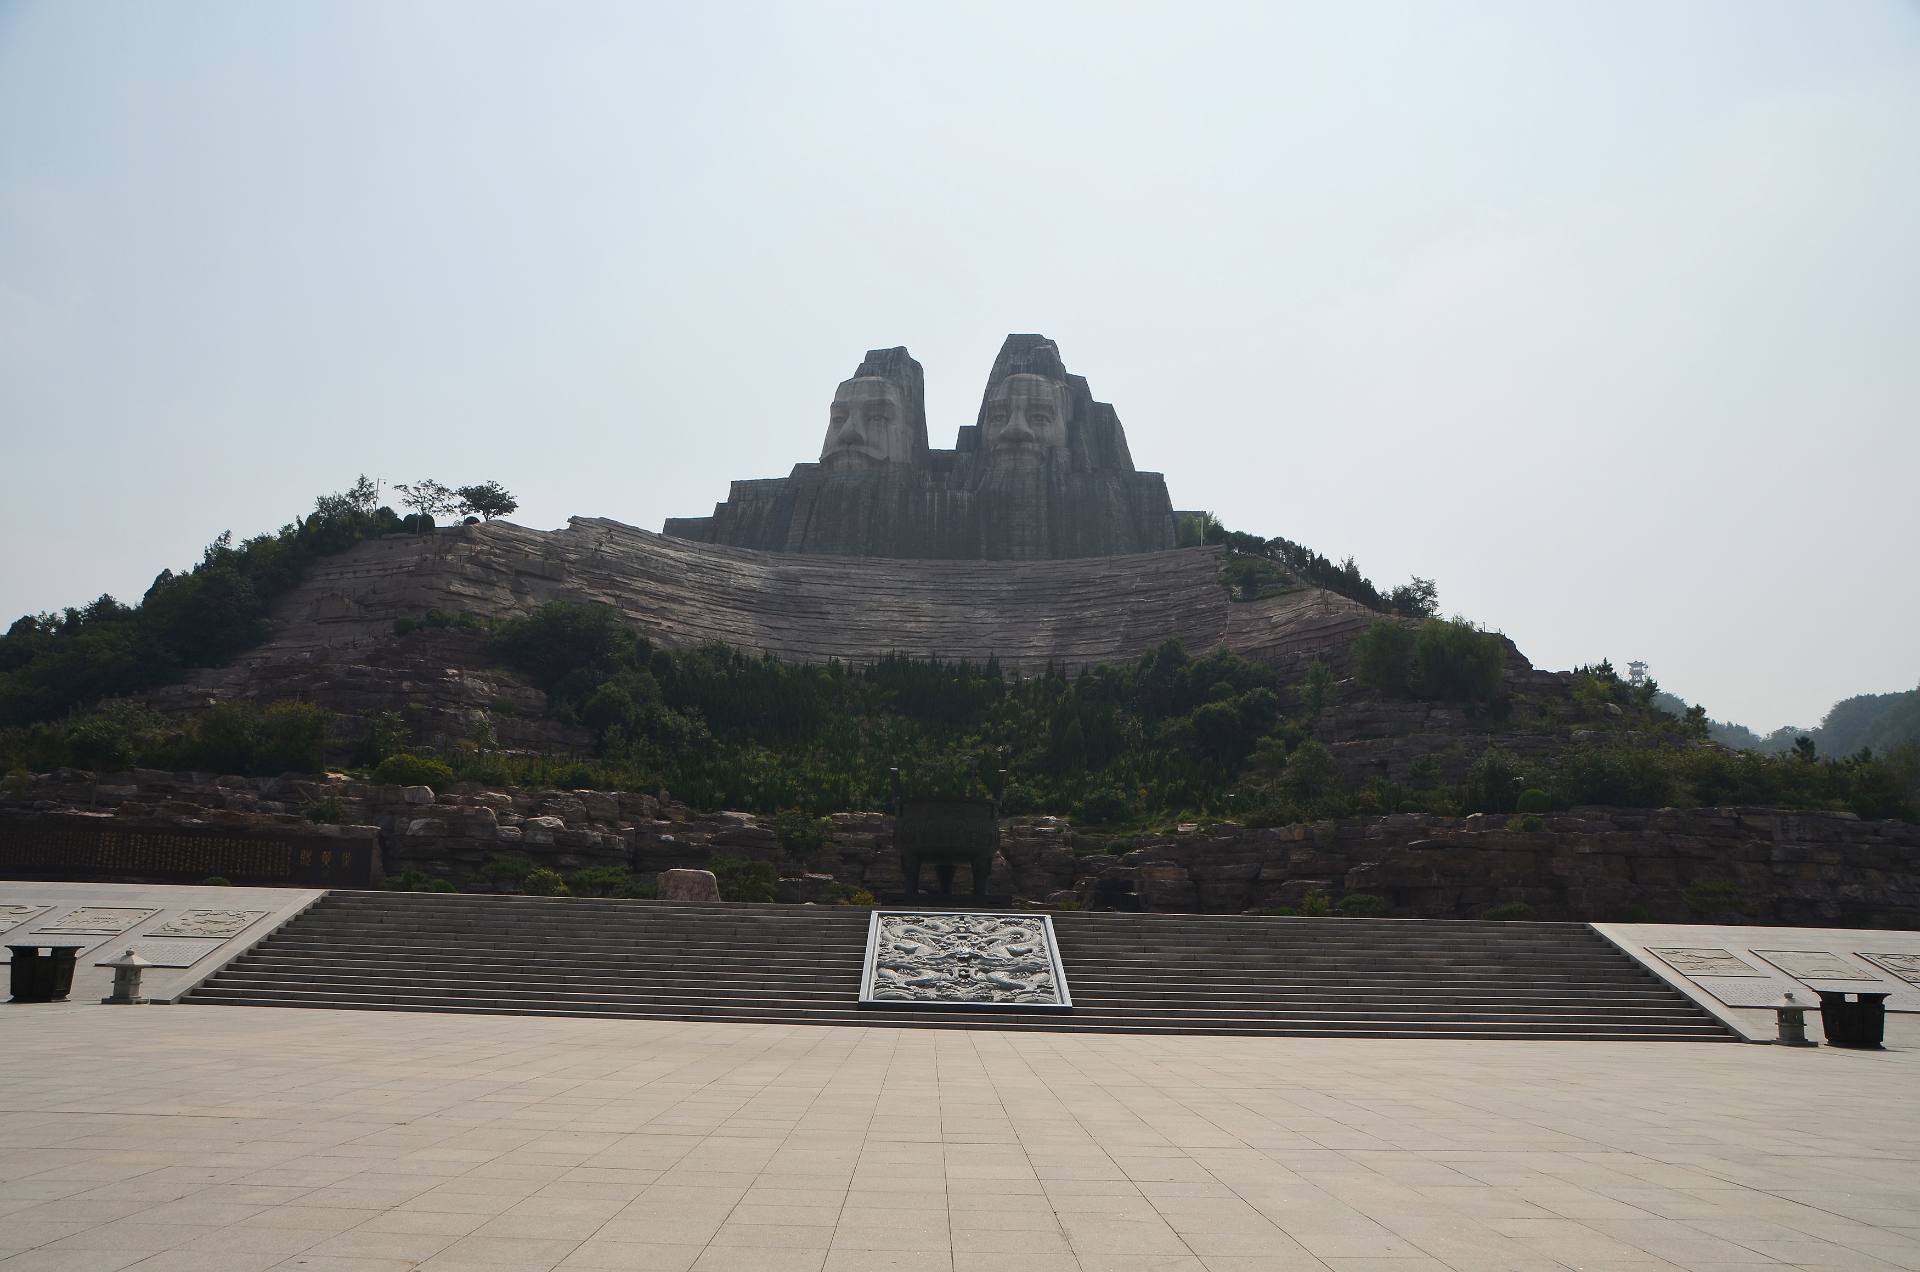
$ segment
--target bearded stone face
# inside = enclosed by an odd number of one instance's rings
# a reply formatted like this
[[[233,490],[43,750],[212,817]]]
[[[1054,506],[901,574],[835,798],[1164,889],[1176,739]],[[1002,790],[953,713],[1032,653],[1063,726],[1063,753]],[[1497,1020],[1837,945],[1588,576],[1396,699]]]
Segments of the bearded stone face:
[[[861,377],[842,382],[830,407],[830,423],[819,462],[831,468],[854,468],[887,464],[910,464],[914,456],[914,439],[906,401],[900,387],[878,377]]]
[[[1066,387],[1042,376],[1023,373],[1005,377],[989,395],[983,417],[982,440],[990,462],[1039,462],[1051,454],[1065,454],[1068,448],[1067,421],[1069,401]]]

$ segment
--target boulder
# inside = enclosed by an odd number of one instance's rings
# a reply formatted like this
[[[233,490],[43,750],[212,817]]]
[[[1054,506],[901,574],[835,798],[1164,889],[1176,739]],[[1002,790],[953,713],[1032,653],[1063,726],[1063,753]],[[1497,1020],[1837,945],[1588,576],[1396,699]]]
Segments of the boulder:
[[[676,868],[660,872],[657,883],[657,895],[660,900],[696,903],[718,903],[721,899],[716,878],[712,871],[702,869]]]

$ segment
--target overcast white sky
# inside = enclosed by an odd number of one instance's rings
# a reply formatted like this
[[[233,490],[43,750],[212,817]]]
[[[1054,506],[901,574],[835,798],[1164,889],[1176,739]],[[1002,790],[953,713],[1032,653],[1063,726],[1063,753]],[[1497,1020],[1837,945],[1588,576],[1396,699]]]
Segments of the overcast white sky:
[[[1837,697],[1912,688],[1920,677],[1920,235],[1920,8],[1898,0],[1236,4],[948,4],[0,3],[0,620],[111,593],[131,601],[219,533],[272,530],[356,476],[504,481],[534,527],[597,514],[656,529],[665,516],[708,512],[731,478],[776,475],[817,454],[832,390],[869,347],[905,343],[925,365],[934,445],[971,420],[994,351],[1007,331],[1045,331],[1119,413],[1140,466],[1165,471],[1176,504],[1357,561],[1381,585],[1435,577],[1444,607],[1506,631],[1539,666],[1644,658],[1665,686],[1754,728],[1813,723]]]

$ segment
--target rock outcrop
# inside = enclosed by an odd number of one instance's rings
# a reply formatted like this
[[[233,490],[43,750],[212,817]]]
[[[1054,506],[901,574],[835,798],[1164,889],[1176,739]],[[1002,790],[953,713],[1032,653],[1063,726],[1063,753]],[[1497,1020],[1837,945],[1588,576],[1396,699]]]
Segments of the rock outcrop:
[[[1504,906],[1540,919],[1696,921],[1920,929],[1920,825],[1826,813],[1743,807],[1678,809],[1583,808],[1537,818],[1403,814],[1260,828],[1228,824],[1182,826],[1168,833],[1113,835],[1081,830],[1062,818],[1026,817],[1004,821],[991,886],[1023,903],[1100,909],[1232,913],[1364,895],[1399,917],[1477,917]],[[630,792],[394,787],[342,780],[248,779],[144,771],[97,775],[69,770],[10,782],[0,793],[0,842],[11,826],[56,824],[63,817],[151,827],[174,824],[270,835],[319,834],[378,846],[388,875],[415,872],[479,891],[508,887],[513,876],[489,865],[505,855],[571,875],[595,867],[623,867],[642,880],[675,869],[706,870],[719,857],[747,858],[776,866],[780,901],[825,903],[862,888],[883,897],[903,888],[891,817],[875,813],[835,814],[827,841],[797,854],[760,818],[737,812],[698,813],[656,795]],[[326,799],[348,824],[316,828],[301,814]],[[962,865],[955,887],[970,888],[969,868]]]

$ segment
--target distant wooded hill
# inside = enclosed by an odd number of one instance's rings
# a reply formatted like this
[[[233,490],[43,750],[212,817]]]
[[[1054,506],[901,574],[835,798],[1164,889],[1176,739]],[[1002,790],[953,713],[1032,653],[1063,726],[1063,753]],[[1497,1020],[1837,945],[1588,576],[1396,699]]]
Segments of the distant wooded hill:
[[[1920,688],[1896,693],[1857,695],[1834,704],[1816,729],[1785,726],[1763,735],[1739,724],[1708,719],[1710,738],[1726,746],[1747,751],[1790,752],[1799,737],[1811,737],[1820,755],[1835,757],[1851,756],[1866,747],[1880,755],[1903,743],[1920,741]],[[1652,699],[1655,705],[1675,715],[1684,715],[1689,705],[1673,694],[1661,692]]]

